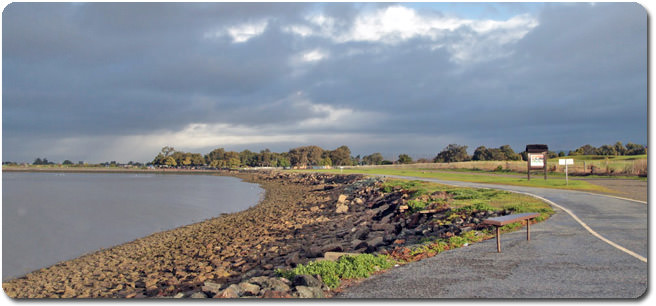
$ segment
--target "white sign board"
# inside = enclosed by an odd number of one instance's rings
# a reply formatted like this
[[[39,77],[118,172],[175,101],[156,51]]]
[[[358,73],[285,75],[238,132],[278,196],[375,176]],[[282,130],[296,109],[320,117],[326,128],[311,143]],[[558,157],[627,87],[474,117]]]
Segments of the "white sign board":
[[[573,165],[574,163],[573,159],[560,159],[559,161],[559,165]]]
[[[531,168],[535,167],[537,168],[544,167],[544,154],[528,154],[530,162],[530,166]]]

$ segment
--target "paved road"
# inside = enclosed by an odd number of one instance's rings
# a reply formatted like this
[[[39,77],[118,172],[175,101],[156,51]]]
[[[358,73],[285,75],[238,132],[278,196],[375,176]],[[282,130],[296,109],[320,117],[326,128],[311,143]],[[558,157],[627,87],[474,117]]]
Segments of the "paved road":
[[[648,209],[645,203],[574,191],[456,182],[422,178],[422,180],[461,186],[495,188],[529,193],[543,197],[570,211],[600,236],[626,249],[628,253],[595,236],[564,210],[555,207],[556,214],[547,221],[531,226],[531,241],[526,241],[525,230],[502,235],[502,253],[496,253],[496,243],[494,239],[458,249],[445,252],[437,256],[396,268],[363,281],[339,294],[337,298],[635,298],[645,294],[648,284],[648,265],[646,261],[648,254]]]

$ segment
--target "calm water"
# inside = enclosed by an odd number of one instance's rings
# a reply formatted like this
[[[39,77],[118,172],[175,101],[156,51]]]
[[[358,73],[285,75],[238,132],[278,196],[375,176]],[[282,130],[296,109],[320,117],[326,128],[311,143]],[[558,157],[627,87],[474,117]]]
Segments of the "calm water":
[[[256,204],[264,191],[255,184],[245,183],[236,178],[204,175],[111,174],[41,173],[22,173],[2,172],[2,280],[23,275],[28,272],[91,252],[133,240],[150,234],[215,217],[223,213],[240,211]]]

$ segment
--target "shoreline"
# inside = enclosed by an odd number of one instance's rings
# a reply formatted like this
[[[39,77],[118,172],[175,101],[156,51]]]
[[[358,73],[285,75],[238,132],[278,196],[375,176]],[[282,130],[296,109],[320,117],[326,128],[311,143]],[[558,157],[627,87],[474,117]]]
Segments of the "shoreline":
[[[304,193],[310,192],[311,188],[300,184],[267,181],[257,177],[256,173],[246,173],[210,171],[199,172],[185,171],[166,171],[167,174],[204,174],[236,177],[246,182],[258,184],[264,191],[258,203],[240,212],[220,214],[209,219],[162,232],[157,232],[129,242],[82,255],[74,259],[63,261],[51,266],[33,271],[21,277],[3,281],[3,288],[8,296],[15,298],[33,298],[68,297],[93,298],[155,296],[147,291],[156,287],[159,292],[168,295],[198,287],[206,280],[218,280],[224,282],[232,282],[243,277],[258,264],[272,272],[275,267],[285,268],[284,263],[260,263],[245,254],[254,249],[260,250],[276,236],[277,240],[288,238],[294,230],[310,222],[301,214],[297,214],[295,210],[305,197]],[[290,246],[276,255],[282,255],[293,251]],[[149,173],[157,171],[139,171],[132,172]],[[45,172],[39,169],[31,172]],[[130,172],[121,170],[112,172]]]
[[[133,241],[89,254],[42,269],[2,284],[6,294],[13,298],[136,298],[159,297],[213,297],[226,298],[249,297],[279,298],[302,297],[330,297],[332,293],[320,280],[310,281],[304,278],[300,283],[279,277],[277,269],[286,270],[337,254],[389,254],[410,252],[406,247],[419,245],[428,239],[447,238],[484,228],[481,219],[508,214],[509,210],[456,212],[454,222],[444,222],[452,210],[431,209],[407,213],[409,194],[403,187],[383,188],[382,179],[353,174],[345,175],[313,173],[253,172],[234,172],[225,174],[259,185],[265,192],[261,202],[243,211],[222,215],[167,231],[155,233]],[[442,201],[454,196],[442,191],[423,196],[424,200]],[[309,288],[307,284],[317,282],[321,285]]]

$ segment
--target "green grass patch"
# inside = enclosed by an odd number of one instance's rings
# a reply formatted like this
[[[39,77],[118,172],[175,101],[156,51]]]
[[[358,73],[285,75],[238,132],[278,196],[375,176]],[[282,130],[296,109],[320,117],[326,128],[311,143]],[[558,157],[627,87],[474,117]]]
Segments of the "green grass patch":
[[[534,175],[532,180],[527,180],[527,178],[490,175],[473,174],[456,172],[431,172],[416,170],[399,169],[377,168],[358,168],[356,169],[343,169],[341,172],[345,174],[366,174],[389,175],[417,177],[469,182],[508,185],[547,188],[588,191],[597,192],[605,192],[612,193],[612,190],[580,180],[570,180],[568,185],[563,177],[553,178],[545,180],[538,174]],[[340,170],[329,169],[327,170],[308,170],[316,172],[341,173]]]
[[[306,265],[300,264],[292,270],[276,270],[277,274],[288,279],[293,280],[294,276],[303,274],[314,275],[320,275],[324,283],[329,287],[334,289],[340,285],[342,279],[364,278],[369,277],[371,273],[392,267],[395,263],[390,257],[382,255],[362,254],[354,256],[345,256],[341,257],[336,261],[317,261],[311,262]]]

